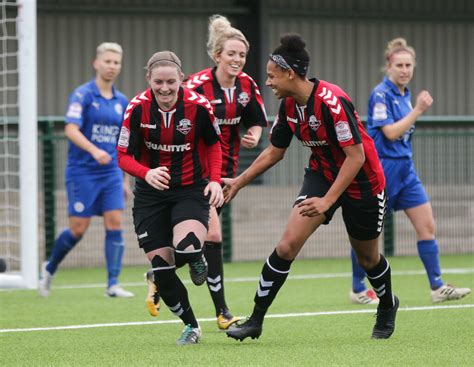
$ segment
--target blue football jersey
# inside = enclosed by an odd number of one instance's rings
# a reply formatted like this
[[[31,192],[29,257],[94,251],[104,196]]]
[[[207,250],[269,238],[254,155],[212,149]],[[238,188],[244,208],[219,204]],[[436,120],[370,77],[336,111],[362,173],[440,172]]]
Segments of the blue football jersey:
[[[379,157],[384,158],[412,158],[412,152],[411,137],[415,130],[415,125],[413,125],[399,138],[395,141],[391,141],[385,137],[380,127],[398,122],[413,110],[411,103],[411,95],[408,88],[405,89],[405,94],[402,96],[394,83],[385,77],[382,82],[375,87],[369,98],[367,128],[369,134],[374,141]]]
[[[76,88],[69,98],[68,107],[65,118],[65,123],[73,123],[79,126],[80,130],[86,138],[99,148],[105,151],[112,157],[112,161],[107,165],[101,165],[88,153],[71,142],[69,142],[69,146],[66,176],[70,175],[85,174],[101,174],[118,169],[116,145],[124,113],[128,103],[127,98],[113,86],[113,97],[109,99],[104,98],[100,93],[94,79]]]

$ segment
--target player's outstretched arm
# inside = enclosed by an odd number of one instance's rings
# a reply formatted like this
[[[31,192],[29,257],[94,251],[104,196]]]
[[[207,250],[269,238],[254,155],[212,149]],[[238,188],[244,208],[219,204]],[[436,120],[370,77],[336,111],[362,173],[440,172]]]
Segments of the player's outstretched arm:
[[[261,126],[253,126],[247,130],[246,134],[242,137],[241,141],[241,145],[248,149],[249,149],[253,148],[257,146],[261,136],[263,130]]]
[[[286,148],[277,148],[270,143],[268,147],[260,153],[260,154],[248,168],[237,177],[234,179],[223,178],[222,181],[225,184],[224,193],[225,202],[230,202],[240,189],[244,187],[254,180],[258,176],[263,173],[283,158],[286,150]]]

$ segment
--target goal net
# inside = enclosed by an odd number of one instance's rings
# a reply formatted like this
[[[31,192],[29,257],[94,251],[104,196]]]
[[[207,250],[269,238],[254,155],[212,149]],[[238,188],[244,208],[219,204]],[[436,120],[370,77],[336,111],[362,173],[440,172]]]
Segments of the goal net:
[[[36,0],[6,1],[0,0],[0,288],[36,288],[38,280],[38,247],[37,148],[36,43]]]

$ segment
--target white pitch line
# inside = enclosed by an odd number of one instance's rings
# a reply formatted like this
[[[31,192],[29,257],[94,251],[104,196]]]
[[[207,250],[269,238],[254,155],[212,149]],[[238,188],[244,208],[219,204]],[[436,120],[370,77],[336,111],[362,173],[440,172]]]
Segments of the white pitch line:
[[[107,327],[135,326],[164,324],[172,324],[181,323],[181,320],[178,319],[174,320],[167,320],[153,321],[135,322],[91,324],[49,327],[28,328],[6,329],[0,329],[0,333],[26,332],[45,331],[80,329],[100,328]],[[352,310],[330,311],[296,313],[278,314],[272,314],[266,315],[266,318],[277,318],[300,317],[310,317],[334,315],[355,314],[374,313],[376,309],[363,309],[361,310]],[[440,310],[465,309],[470,308],[474,308],[474,304],[464,304],[460,305],[436,306],[404,307],[406,308],[399,308],[399,311],[417,311]],[[215,322],[215,318],[199,318],[198,322]]]
[[[323,279],[340,278],[351,277],[353,273],[347,272],[343,272],[341,273],[329,273],[313,274],[289,275],[288,280],[300,280]],[[85,289],[104,288],[104,283],[93,283],[91,284],[81,284],[63,285],[53,286],[53,290],[66,289]],[[469,274],[474,273],[474,268],[453,268],[449,269],[442,269],[442,274]],[[425,270],[407,270],[405,271],[392,271],[392,276],[426,275]],[[256,282],[260,279],[257,277],[238,277],[234,278],[226,278],[225,283]],[[140,286],[144,286],[146,282],[124,282],[120,285],[131,287]],[[23,291],[26,289],[0,289],[0,291]],[[192,284],[191,280],[185,279],[181,281],[185,284]]]
[[[353,273],[347,272],[342,273],[305,274],[299,275],[289,275],[288,280],[301,280],[322,279],[326,279],[347,277],[351,277]],[[103,288],[104,284],[99,284],[69,285],[67,285],[54,287],[54,289],[68,289],[91,288]],[[426,275],[426,270],[409,270],[407,271],[392,271],[392,276]],[[226,278],[224,283],[256,282],[259,280],[259,277],[239,277],[235,278]],[[474,268],[460,268],[458,269],[443,269],[442,274],[467,274],[474,273]],[[120,283],[124,286],[143,286],[145,282],[130,282],[128,283]],[[181,281],[185,284],[191,284],[191,280],[187,279]]]

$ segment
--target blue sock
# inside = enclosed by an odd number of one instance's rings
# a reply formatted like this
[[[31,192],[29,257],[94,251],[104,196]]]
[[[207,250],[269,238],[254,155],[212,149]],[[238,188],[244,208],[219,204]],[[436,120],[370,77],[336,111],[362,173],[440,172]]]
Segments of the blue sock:
[[[105,245],[105,254],[107,266],[108,276],[108,288],[118,283],[118,277],[121,271],[121,267],[124,250],[123,230],[106,230]]]
[[[423,263],[426,270],[430,285],[431,289],[436,289],[442,286],[443,282],[441,279],[441,271],[439,259],[439,252],[438,245],[435,239],[431,240],[422,240],[417,242],[417,246],[419,255]]]
[[[75,238],[69,228],[67,228],[58,236],[56,240],[50,257],[48,260],[48,265],[46,266],[46,270],[53,275],[56,271],[58,266],[65,257],[74,247],[78,243],[81,238]]]
[[[366,274],[365,270],[358,264],[355,252],[352,248],[351,250],[352,270],[352,289],[354,293],[359,293],[366,290],[367,288],[365,284],[365,280]]]

